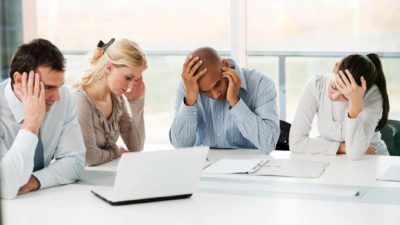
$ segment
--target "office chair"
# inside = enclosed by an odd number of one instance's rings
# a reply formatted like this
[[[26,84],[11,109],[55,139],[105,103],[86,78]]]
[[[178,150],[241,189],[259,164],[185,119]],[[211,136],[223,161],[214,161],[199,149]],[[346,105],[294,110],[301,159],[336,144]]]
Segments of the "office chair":
[[[400,121],[394,120],[388,120],[388,122],[384,128],[380,131],[382,139],[385,143],[391,156],[400,156]]]
[[[280,121],[280,133],[276,147],[276,150],[282,150],[289,151],[289,136],[291,124],[285,121],[281,120]]]

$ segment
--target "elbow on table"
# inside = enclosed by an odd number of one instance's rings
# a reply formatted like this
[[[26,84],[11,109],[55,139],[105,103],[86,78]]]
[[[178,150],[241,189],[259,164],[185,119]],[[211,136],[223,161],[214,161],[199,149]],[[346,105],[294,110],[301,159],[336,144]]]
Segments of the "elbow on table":
[[[194,146],[194,142],[193,144],[186,143],[188,142],[185,143],[179,140],[180,139],[175,136],[176,137],[171,136],[173,135],[172,132],[173,132],[172,129],[170,129],[169,136],[170,141],[171,145],[175,148],[185,148],[192,147]]]
[[[91,157],[87,157],[86,160],[86,166],[92,167],[93,166],[97,166],[102,164],[103,163],[99,162],[100,161],[96,159]]]
[[[269,154],[276,149],[276,142],[272,140],[271,140],[266,143],[262,144],[259,146],[258,147],[258,148],[260,152],[260,153]]]
[[[290,152],[297,153],[305,153],[304,149],[305,149],[300,143],[300,141],[293,141],[289,139],[290,140],[289,143],[289,148]]]
[[[0,198],[3,199],[10,200],[16,198],[17,194],[18,194],[18,190],[17,190],[18,188],[13,187],[9,187],[6,185],[2,185],[1,188]]]
[[[85,159],[83,158],[82,160],[81,158],[77,164],[77,173],[76,178],[77,180],[81,179],[82,176],[85,170]]]
[[[180,143],[177,141],[172,141],[171,139],[171,143],[174,148],[186,148],[193,147],[193,145],[191,145]]]

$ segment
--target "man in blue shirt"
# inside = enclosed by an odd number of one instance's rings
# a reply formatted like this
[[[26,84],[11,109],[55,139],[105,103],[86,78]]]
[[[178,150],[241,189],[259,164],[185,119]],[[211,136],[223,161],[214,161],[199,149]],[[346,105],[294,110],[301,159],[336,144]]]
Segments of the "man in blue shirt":
[[[178,88],[175,108],[176,112],[174,120],[170,130],[170,140],[173,146],[178,148],[204,145],[216,148],[241,148],[258,149],[262,152],[267,154],[274,150],[279,136],[279,121],[276,100],[276,92],[273,81],[262,73],[258,71],[239,67],[232,59],[221,59],[215,50],[207,46],[196,50],[187,58],[183,66],[182,80]]]
[[[68,89],[64,84],[64,76],[65,60],[58,48],[48,41],[43,39],[36,39],[29,43],[20,46],[13,57],[10,66],[10,78],[0,83],[0,142],[1,198],[12,199],[18,194],[23,194],[43,188],[70,183],[79,179],[84,170],[85,157],[85,149],[79,124],[76,115],[73,99]]]

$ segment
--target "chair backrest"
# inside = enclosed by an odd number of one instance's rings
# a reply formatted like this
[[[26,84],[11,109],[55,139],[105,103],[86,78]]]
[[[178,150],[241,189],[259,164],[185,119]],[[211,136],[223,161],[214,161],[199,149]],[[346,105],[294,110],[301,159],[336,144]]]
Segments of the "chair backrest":
[[[388,120],[388,122],[386,126],[380,131],[381,133],[382,140],[384,141],[387,146],[390,155],[396,156],[400,156],[400,121],[394,120]]]
[[[281,120],[280,121],[280,133],[276,147],[276,150],[289,150],[289,136],[291,124],[285,121]]]

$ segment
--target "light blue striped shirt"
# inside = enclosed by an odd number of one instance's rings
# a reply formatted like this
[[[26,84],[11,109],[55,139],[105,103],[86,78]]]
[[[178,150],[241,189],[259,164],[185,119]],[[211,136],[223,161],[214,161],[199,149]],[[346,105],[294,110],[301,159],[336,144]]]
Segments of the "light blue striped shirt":
[[[215,100],[207,97],[201,92],[197,98],[197,102],[195,106],[187,106],[183,101],[185,94],[185,87],[183,81],[179,84],[175,108],[176,112],[174,120],[170,130],[170,140],[173,146],[177,148],[196,146],[203,145],[215,148],[223,148],[232,149],[241,148],[258,149],[262,152],[267,154],[274,150],[280,133],[276,99],[276,90],[273,81],[261,72],[245,68],[241,68],[232,60],[230,60],[241,80],[240,100],[231,110],[228,102]]]
[[[79,179],[85,168],[85,148],[75,109],[73,98],[65,84],[60,89],[60,93],[61,99],[55,103],[46,114],[40,128],[41,139],[44,147],[44,168],[40,170],[33,172],[35,148],[38,142],[38,137],[34,134],[21,128],[24,118],[23,104],[15,95],[11,88],[11,80],[8,79],[0,83],[0,138],[1,198],[14,198],[17,194],[20,187],[27,183],[30,176],[33,175],[39,180],[41,189],[62,184],[70,183]]]

